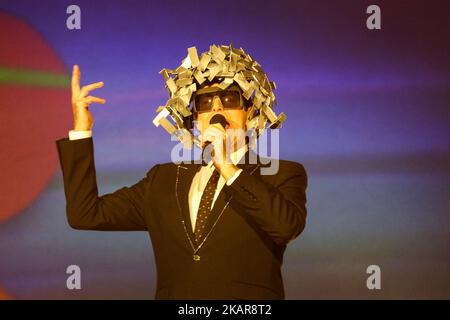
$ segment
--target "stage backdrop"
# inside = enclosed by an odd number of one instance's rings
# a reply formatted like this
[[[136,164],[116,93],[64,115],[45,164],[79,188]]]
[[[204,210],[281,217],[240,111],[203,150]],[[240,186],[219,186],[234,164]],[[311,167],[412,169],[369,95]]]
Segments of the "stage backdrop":
[[[0,8],[0,297],[16,299],[138,298],[152,299],[155,287],[155,265],[149,237],[143,232],[93,232],[72,230],[66,222],[62,175],[58,164],[55,140],[64,137],[72,125],[68,80],[73,63],[81,67],[83,84],[104,80],[105,86],[94,94],[107,99],[107,104],[91,106],[95,118],[94,139],[99,191],[103,194],[137,182],[155,164],[169,161],[173,143],[163,129],[154,127],[152,123],[156,108],[168,99],[159,70],[178,66],[192,45],[202,52],[211,44],[232,44],[246,50],[259,62],[277,86],[277,113],[283,111],[288,115],[281,131],[281,157],[303,163],[309,175],[307,225],[303,234],[288,246],[283,268],[287,298],[450,298],[450,148],[450,68],[448,3],[444,1],[375,1],[381,11],[381,30],[370,30],[366,27],[368,1],[102,1],[2,1]],[[82,272],[82,290],[68,290],[66,268],[70,265],[79,265]],[[75,3],[81,10],[81,30],[68,30],[66,7]],[[375,264],[381,269],[381,290],[368,290],[366,268]]]

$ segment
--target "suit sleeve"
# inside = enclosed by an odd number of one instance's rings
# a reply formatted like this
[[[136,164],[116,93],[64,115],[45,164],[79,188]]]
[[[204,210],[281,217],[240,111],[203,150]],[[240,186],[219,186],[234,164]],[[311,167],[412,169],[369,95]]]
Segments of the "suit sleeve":
[[[58,153],[64,181],[64,189],[66,200],[66,212],[69,225],[74,229],[89,230],[115,230],[119,231],[138,230],[147,230],[144,214],[144,199],[145,191],[150,183],[158,166],[153,167],[142,180],[131,186],[121,188],[112,193],[98,196],[94,158],[93,138],[87,138],[71,141],[65,138],[56,141]]]
[[[247,216],[276,243],[280,245],[285,245],[290,241],[296,238],[303,230],[305,226],[307,213],[306,202],[307,174],[302,164],[287,161],[287,165],[280,169],[275,185],[271,185],[263,181],[260,177],[253,175],[244,170],[231,185],[226,187],[226,192],[233,197],[231,204],[235,202],[243,212]]]

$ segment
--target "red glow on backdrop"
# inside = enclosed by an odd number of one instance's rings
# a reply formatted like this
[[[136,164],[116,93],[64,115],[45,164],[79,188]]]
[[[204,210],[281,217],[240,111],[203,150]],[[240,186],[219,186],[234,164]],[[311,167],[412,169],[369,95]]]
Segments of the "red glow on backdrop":
[[[65,134],[71,123],[70,106],[70,92],[68,87],[48,80],[44,75],[54,75],[60,79],[68,75],[65,65],[42,36],[30,26],[18,18],[0,12],[0,81],[0,143],[0,174],[2,183],[0,185],[0,223],[13,216],[29,205],[43,190],[54,174],[58,165],[53,141],[58,137]],[[13,77],[5,76],[5,72],[14,73]],[[30,74],[34,76],[30,82],[29,78]]]
[[[11,296],[6,293],[6,291],[4,291],[0,286],[0,300],[11,300],[12,298]]]

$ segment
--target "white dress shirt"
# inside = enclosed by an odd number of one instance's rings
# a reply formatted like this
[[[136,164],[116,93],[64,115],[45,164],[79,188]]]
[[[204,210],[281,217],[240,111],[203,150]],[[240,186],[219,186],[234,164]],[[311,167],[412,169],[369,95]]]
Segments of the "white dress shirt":
[[[203,192],[209,179],[211,176],[215,168],[211,159],[207,166],[201,166],[200,170],[194,176],[189,192],[189,208],[192,225],[192,230],[195,231],[195,226],[198,210]],[[212,209],[220,192],[226,183],[229,187],[234,182],[242,171],[240,168],[227,182],[221,174],[217,187],[212,204]],[[92,131],[81,131],[69,130],[69,140],[75,140],[92,137]],[[236,165],[247,152],[248,146],[246,145],[231,153],[230,156],[231,161]]]

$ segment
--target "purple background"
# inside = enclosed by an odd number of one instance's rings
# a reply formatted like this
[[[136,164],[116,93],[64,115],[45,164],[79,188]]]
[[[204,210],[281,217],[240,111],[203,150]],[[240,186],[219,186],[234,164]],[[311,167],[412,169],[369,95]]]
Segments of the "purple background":
[[[94,138],[99,189],[101,194],[135,183],[156,163],[168,162],[173,143],[162,128],[155,128],[151,122],[157,106],[165,103],[167,96],[159,69],[178,67],[188,48],[194,44],[201,53],[211,44],[232,44],[249,52],[277,85],[278,113],[283,110],[288,117],[281,131],[281,157],[304,163],[309,175],[307,226],[303,234],[288,246],[283,269],[287,298],[450,298],[450,198],[449,194],[450,168],[450,57],[448,5],[445,1],[296,1],[226,1],[192,1],[0,1],[0,8],[27,21],[43,35],[70,69],[72,64],[80,64],[83,84],[103,80],[106,85],[95,94],[107,100],[107,104],[92,106],[95,121]],[[21,214],[0,225],[0,284],[15,298],[153,298],[155,286],[155,266],[148,236],[142,233],[75,231],[66,224],[62,176],[59,168],[53,180],[39,198]],[[75,263],[82,268],[82,291],[67,291],[65,268]],[[365,25],[367,6],[374,3],[381,7],[383,29],[371,32]],[[71,4],[80,5],[82,14],[82,30],[72,32],[66,28],[66,7]],[[372,264],[381,266],[382,289],[371,291],[366,288],[366,267]]]

